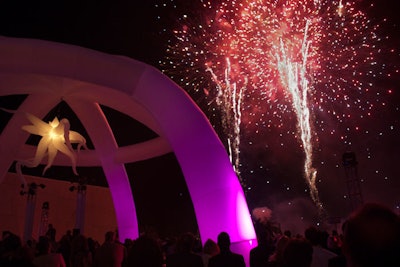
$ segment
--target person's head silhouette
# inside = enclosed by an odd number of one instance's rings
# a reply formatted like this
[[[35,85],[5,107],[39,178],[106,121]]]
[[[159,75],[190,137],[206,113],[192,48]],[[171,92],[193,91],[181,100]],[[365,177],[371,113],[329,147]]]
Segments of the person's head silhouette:
[[[218,236],[217,240],[218,246],[219,246],[221,251],[229,251],[230,249],[230,245],[231,243],[229,234],[225,232],[221,232]]]
[[[363,206],[357,211],[345,222],[344,229],[344,239],[343,248],[349,266],[362,267],[371,267],[373,266],[388,267],[400,266],[400,217],[390,209],[382,205],[373,203],[368,203]]]

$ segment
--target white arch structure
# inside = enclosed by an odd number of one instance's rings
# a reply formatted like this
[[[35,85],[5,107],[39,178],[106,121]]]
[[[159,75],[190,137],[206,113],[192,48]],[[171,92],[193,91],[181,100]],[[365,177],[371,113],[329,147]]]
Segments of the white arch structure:
[[[81,121],[94,145],[95,150],[81,151],[76,166],[102,166],[108,182],[114,205],[121,239],[138,237],[138,226],[132,193],[124,164],[154,157],[170,152],[174,152],[182,170],[193,204],[202,241],[208,238],[215,239],[221,231],[229,232],[232,243],[244,245],[246,241],[255,239],[255,233],[243,191],[223,146],[209,122],[197,106],[184,91],[159,71],[150,66],[126,57],[111,55],[75,46],[39,40],[0,37],[0,96],[25,94],[29,95],[6,125],[0,137],[0,183],[14,160],[33,156],[35,148],[24,144],[30,134],[21,130],[21,126],[27,124],[27,120],[23,113],[28,112],[42,119],[62,99],[69,105]],[[106,105],[139,121],[159,135],[159,137],[142,143],[119,148],[110,127],[98,104]],[[69,158],[58,155],[53,165],[70,165]]]

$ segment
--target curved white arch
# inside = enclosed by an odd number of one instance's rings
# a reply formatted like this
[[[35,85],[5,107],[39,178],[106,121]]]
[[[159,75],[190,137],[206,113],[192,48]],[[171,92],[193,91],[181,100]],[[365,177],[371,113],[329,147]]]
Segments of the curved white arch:
[[[135,208],[124,163],[173,151],[182,169],[193,203],[202,240],[209,238],[215,239],[222,230],[228,232],[233,243],[256,239],[254,230],[243,192],[224,147],[207,119],[197,106],[183,90],[159,71],[148,65],[125,57],[110,55],[79,47],[45,41],[0,37],[0,95],[17,94],[30,94],[20,107],[19,111],[27,111],[41,118],[62,99],[67,102],[82,122],[95,146],[95,151],[83,152],[82,159],[78,159],[78,166],[100,164],[105,172],[114,203],[121,239],[138,237],[138,231]],[[111,130],[98,104],[103,104],[126,114],[146,125],[160,136],[158,139],[130,147],[118,148]],[[27,120],[20,114],[16,112],[0,136],[0,153],[5,156],[0,161],[0,183],[11,164],[17,157],[29,152],[24,144],[29,135],[19,129]],[[20,154],[16,152],[15,146],[25,152]],[[64,164],[61,159],[57,159],[56,164]]]

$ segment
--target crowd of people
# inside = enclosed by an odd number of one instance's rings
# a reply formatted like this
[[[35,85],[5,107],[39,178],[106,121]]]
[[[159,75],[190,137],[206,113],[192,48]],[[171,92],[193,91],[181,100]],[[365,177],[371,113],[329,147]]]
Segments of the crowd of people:
[[[0,244],[0,267],[132,267],[247,267],[243,255],[231,251],[231,241],[228,232],[221,232],[218,236],[216,241],[209,239],[202,243],[193,233],[184,233],[176,238],[162,240],[154,233],[144,233],[134,240],[127,239],[123,243],[119,241],[117,231],[105,232],[104,241],[100,243],[77,232],[68,231],[56,242],[55,237],[55,229],[51,226],[47,236],[42,236],[36,241],[29,241],[23,244],[19,236],[4,230]],[[369,203],[365,205],[349,217],[343,225],[341,235],[336,230],[329,234],[314,227],[307,228],[304,233],[293,236],[290,231],[280,232],[273,231],[268,227],[259,222],[255,222],[258,245],[251,250],[249,256],[249,267],[400,267],[400,218],[395,212],[381,205]]]

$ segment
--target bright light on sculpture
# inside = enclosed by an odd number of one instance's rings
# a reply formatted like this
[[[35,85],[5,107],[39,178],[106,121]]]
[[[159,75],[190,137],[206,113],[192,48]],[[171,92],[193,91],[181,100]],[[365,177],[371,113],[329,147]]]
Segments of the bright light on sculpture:
[[[42,137],[37,146],[37,150],[33,159],[21,160],[17,162],[16,166],[18,174],[22,177],[21,165],[32,168],[36,167],[41,163],[45,156],[48,156],[47,163],[43,171],[43,174],[51,167],[58,152],[59,151],[69,157],[72,165],[73,173],[77,176],[76,166],[77,156],[72,146],[73,142],[78,144],[77,150],[79,151],[83,146],[86,150],[86,140],[82,135],[77,132],[70,130],[70,124],[68,119],[64,118],[60,120],[56,117],[51,122],[47,123],[43,121],[31,114],[27,113],[27,117],[32,124],[33,125],[26,125],[22,126],[22,129],[32,134],[41,136]]]

